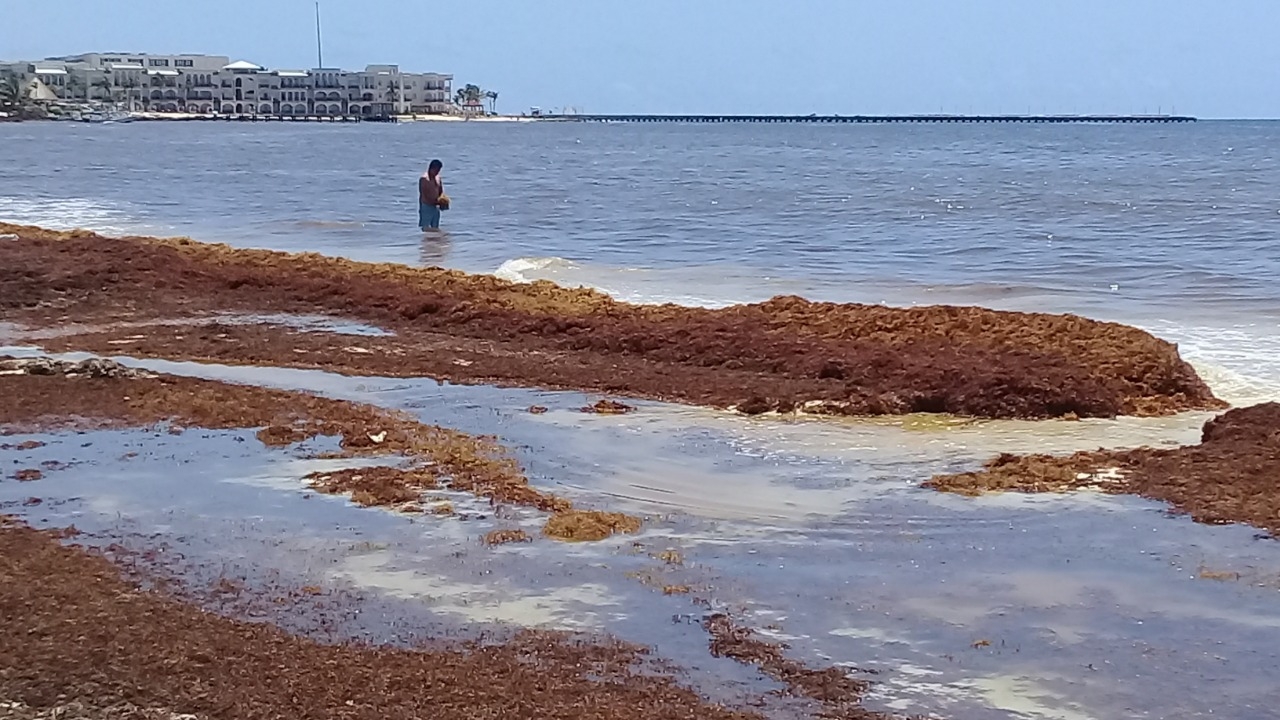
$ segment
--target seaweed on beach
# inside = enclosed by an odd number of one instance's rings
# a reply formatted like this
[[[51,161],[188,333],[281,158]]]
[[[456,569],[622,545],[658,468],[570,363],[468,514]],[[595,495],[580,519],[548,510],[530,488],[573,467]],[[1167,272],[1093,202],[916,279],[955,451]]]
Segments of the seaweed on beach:
[[[502,504],[521,505],[559,514],[573,509],[569,500],[532,488],[518,464],[496,440],[422,423],[409,415],[369,405],[322,397],[314,394],[146,372],[105,360],[70,363],[41,358],[0,358],[0,397],[0,428],[10,432],[151,426],[173,421],[189,426],[226,430],[259,428],[257,438],[268,446],[294,445],[320,436],[339,439],[338,457],[400,456],[409,467],[366,467],[311,475],[307,478],[321,492],[348,494],[361,505],[394,506],[417,502],[422,490],[445,486]],[[98,368],[91,377],[87,367]]]
[[[19,235],[22,242],[6,245],[0,276],[0,306],[16,321],[35,327],[124,320],[144,324],[125,333],[109,328],[63,334],[46,342],[49,347],[113,352],[238,364],[264,364],[386,376],[426,376],[461,382],[490,382],[585,391],[736,409],[747,414],[796,411],[844,415],[939,413],[992,418],[1108,417],[1119,415],[1167,415],[1185,410],[1225,408],[1173,345],[1137,328],[1069,315],[1005,312],[976,307],[930,306],[908,308],[812,302],[795,296],[717,309],[626,304],[593,290],[562,288],[547,282],[519,284],[486,275],[200,243],[189,239],[106,238],[84,231],[61,232],[0,224],[0,231]],[[225,312],[323,314],[378,326],[394,335],[362,338],[269,325],[227,325],[208,319]],[[185,326],[145,324],[183,318]]]
[[[989,492],[1065,492],[1087,488],[1111,494],[1134,494],[1167,502],[1178,512],[1187,513],[1196,521],[1207,523],[1243,522],[1280,535],[1280,403],[1271,402],[1228,411],[1204,423],[1200,444],[1182,447],[1084,451],[1065,456],[1002,454],[988,461],[981,470],[936,476],[924,483],[929,488],[967,495],[977,495]]]

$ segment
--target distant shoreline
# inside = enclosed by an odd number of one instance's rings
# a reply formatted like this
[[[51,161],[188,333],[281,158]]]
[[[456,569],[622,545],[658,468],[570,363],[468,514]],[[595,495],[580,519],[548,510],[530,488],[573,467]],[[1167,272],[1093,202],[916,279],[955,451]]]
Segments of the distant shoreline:
[[[111,122],[182,122],[187,121],[295,123],[414,123],[419,122],[500,123],[565,122],[609,124],[1001,124],[1183,124],[1199,122],[1197,117],[1178,115],[952,115],[934,114],[912,115],[823,115],[641,114],[502,115],[469,116],[447,115],[397,115],[382,117],[370,117],[343,115],[235,115],[134,111],[107,119]],[[41,120],[72,122],[86,122],[73,118],[61,118],[53,116]]]

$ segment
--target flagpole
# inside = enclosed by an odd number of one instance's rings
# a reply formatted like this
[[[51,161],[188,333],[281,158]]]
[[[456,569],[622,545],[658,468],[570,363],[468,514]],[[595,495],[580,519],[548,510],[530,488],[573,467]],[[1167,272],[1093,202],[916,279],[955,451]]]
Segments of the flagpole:
[[[316,0],[315,6],[316,16],[317,57],[317,68],[324,68],[323,60],[321,36],[321,28],[320,5],[319,0]]]

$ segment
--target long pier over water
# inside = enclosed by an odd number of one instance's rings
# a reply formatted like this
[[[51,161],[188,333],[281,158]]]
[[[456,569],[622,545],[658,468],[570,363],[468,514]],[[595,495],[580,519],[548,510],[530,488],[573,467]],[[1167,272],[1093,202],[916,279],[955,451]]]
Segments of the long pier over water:
[[[1089,123],[1130,124],[1149,123],[1187,123],[1196,121],[1195,117],[1174,115],[918,115],[739,115],[695,114],[691,115],[633,114],[572,114],[568,115],[543,115],[540,119],[562,121],[612,123],[782,123],[849,124],[924,123],[1020,123],[1040,124]]]

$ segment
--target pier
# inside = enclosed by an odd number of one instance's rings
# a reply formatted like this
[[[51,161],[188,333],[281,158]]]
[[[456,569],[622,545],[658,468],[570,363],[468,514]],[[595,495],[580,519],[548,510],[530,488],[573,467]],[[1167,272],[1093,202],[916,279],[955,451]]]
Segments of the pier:
[[[1104,123],[1111,124],[1182,123],[1197,122],[1195,117],[1175,115],[906,115],[788,115],[651,114],[573,114],[569,115],[541,115],[541,119],[556,121],[610,123],[742,123],[875,124],[935,124],[939,123],[992,124],[1020,123],[1025,124],[1071,124]]]

